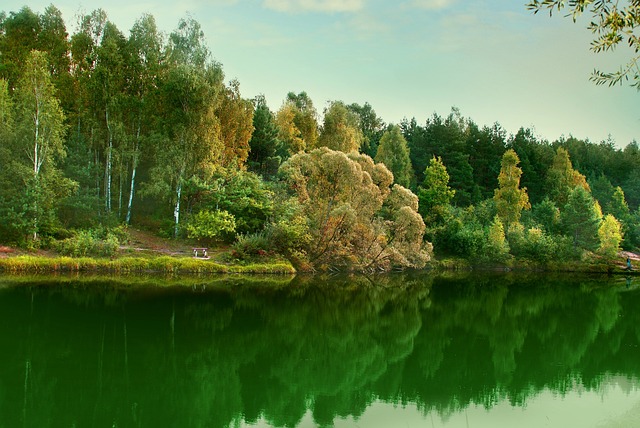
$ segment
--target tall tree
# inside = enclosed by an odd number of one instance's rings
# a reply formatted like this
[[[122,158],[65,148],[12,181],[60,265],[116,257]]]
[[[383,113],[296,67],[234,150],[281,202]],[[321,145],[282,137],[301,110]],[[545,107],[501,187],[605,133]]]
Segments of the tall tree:
[[[407,143],[403,136],[399,126],[393,125],[385,132],[380,140],[380,142],[375,159],[376,163],[384,163],[387,168],[394,174],[394,182],[404,187],[409,187],[414,174],[411,163]]]
[[[145,152],[143,145],[148,139],[153,130],[154,118],[158,110],[154,108],[154,96],[160,80],[163,67],[162,60],[163,39],[161,34],[157,28],[155,20],[152,15],[145,14],[135,22],[131,30],[127,45],[126,73],[127,77],[128,132],[133,137],[126,140],[131,142],[127,152],[131,167],[129,193],[125,221],[128,225],[131,220],[138,168],[141,154]]]
[[[569,195],[573,191],[576,186],[580,186],[588,192],[590,192],[590,188],[586,180],[585,176],[574,170],[568,152],[560,146],[557,150],[551,166],[547,173],[547,185],[548,193],[551,198],[558,206],[562,207],[567,203]]]
[[[442,218],[445,207],[449,205],[455,194],[455,191],[449,187],[449,175],[445,166],[442,162],[441,158],[434,156],[429,165],[425,170],[423,183],[418,187],[419,207],[419,211],[426,221],[436,221]]]
[[[160,147],[157,148],[156,161],[150,173],[150,181],[146,183],[147,193],[160,195],[173,203],[174,236],[178,235],[180,223],[181,205],[185,184],[204,182],[221,162],[223,147],[220,137],[220,122],[215,113],[220,104],[224,87],[222,70],[219,64],[209,61],[202,32],[198,23],[192,20],[181,20],[178,30],[170,35],[167,51],[169,69],[165,74],[161,83],[161,114],[165,116],[163,138],[158,140]]]
[[[248,100],[242,98],[240,92],[238,80],[232,80],[228,88],[223,91],[220,104],[217,110],[216,114],[220,122],[220,138],[224,146],[221,162],[224,167],[243,167],[248,157],[250,147],[249,141],[253,132],[253,104]]]
[[[358,151],[364,138],[360,129],[357,116],[347,108],[343,102],[339,101],[334,101],[324,110],[324,121],[321,133],[317,143],[319,147],[326,147],[347,153],[354,151]]]
[[[602,212],[598,203],[594,200],[589,191],[582,186],[577,185],[570,193],[566,204],[561,213],[561,221],[565,233],[573,239],[574,248],[578,247],[590,250],[596,250],[598,242],[598,229],[602,220]]]
[[[305,91],[296,94],[290,91],[287,95],[286,103],[287,103],[294,107],[295,113],[293,120],[297,129],[300,131],[300,136],[305,142],[306,147],[315,147],[318,137],[318,115],[311,99]]]
[[[41,29],[41,24],[39,16],[28,7],[26,5],[17,12],[10,12],[0,23],[0,54],[0,77],[5,78],[9,84],[10,92],[15,87],[26,64],[27,59],[31,51],[38,48],[38,35]]]
[[[358,117],[361,131],[363,135],[363,141],[360,149],[362,153],[374,158],[377,152],[379,143],[385,130],[385,124],[383,120],[377,116],[376,112],[368,102],[366,102],[362,106],[356,103],[348,105],[348,109],[355,113]]]
[[[38,51],[32,51],[27,58],[16,92],[16,119],[18,147],[25,151],[31,173],[26,190],[30,198],[31,228],[33,239],[37,240],[39,231],[41,226],[40,221],[41,217],[51,211],[56,202],[55,197],[65,193],[63,188],[55,188],[60,184],[54,181],[57,175],[56,162],[65,156],[65,151],[63,143],[65,130],[63,112],[55,95],[55,89],[51,81],[46,54]]]
[[[275,120],[278,128],[278,138],[282,143],[278,154],[284,159],[286,159],[292,155],[304,151],[308,145],[304,139],[300,130],[296,125],[295,121],[296,113],[296,108],[291,102],[285,102],[281,107],[276,114]]]
[[[270,176],[276,173],[281,161],[276,152],[279,146],[278,129],[273,112],[269,108],[263,95],[255,97],[254,104],[253,125],[254,131],[249,142],[250,150],[248,160],[250,169],[264,176]]]
[[[112,22],[107,21],[104,27],[101,42],[97,50],[96,66],[94,72],[96,94],[98,98],[98,108],[104,124],[106,135],[104,143],[104,181],[105,209],[108,214],[112,209],[112,191],[114,150],[118,151],[117,145],[122,142],[123,113],[122,109],[124,90],[124,72],[125,60],[124,55],[126,40],[123,35]]]
[[[522,172],[518,165],[519,159],[516,153],[513,149],[509,149],[505,153],[502,158],[500,173],[498,177],[499,187],[495,190],[494,197],[498,216],[507,227],[511,225],[519,222],[522,210],[531,208],[526,188],[520,188],[520,179]]]

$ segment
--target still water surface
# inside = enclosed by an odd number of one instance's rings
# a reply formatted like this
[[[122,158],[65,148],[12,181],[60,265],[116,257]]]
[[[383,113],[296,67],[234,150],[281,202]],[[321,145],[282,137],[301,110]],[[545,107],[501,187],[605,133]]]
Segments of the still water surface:
[[[0,427],[225,427],[229,426],[346,427],[629,427],[640,425],[640,279],[564,276],[478,275],[440,277],[429,275],[401,274],[373,278],[215,279],[164,280],[0,278]]]

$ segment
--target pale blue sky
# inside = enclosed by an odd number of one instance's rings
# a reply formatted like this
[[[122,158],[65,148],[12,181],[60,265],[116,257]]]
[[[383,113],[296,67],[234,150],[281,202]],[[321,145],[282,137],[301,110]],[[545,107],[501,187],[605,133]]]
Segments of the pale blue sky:
[[[387,123],[413,117],[421,124],[435,112],[444,116],[454,106],[481,126],[498,122],[511,134],[521,127],[532,127],[540,137],[552,140],[568,134],[598,142],[611,135],[618,146],[623,147],[634,139],[640,141],[640,93],[631,87],[597,87],[587,79],[595,66],[613,72],[625,61],[628,52],[621,50],[613,55],[592,54],[588,49],[591,38],[586,19],[574,24],[568,19],[542,14],[535,16],[525,9],[526,0],[235,0],[141,1],[111,0],[107,2],[59,0],[52,3],[63,12],[70,34],[74,31],[75,15],[101,7],[125,34],[141,13],[152,13],[162,31],[169,33],[176,27],[179,19],[188,13],[202,24],[214,58],[222,63],[227,80],[238,78],[243,97],[251,98],[262,92],[273,110],[277,110],[288,92],[307,91],[320,113],[330,100],[370,104]],[[11,0],[5,0],[0,8],[6,12],[19,10],[24,4],[41,13],[51,1],[34,0],[27,3]]]

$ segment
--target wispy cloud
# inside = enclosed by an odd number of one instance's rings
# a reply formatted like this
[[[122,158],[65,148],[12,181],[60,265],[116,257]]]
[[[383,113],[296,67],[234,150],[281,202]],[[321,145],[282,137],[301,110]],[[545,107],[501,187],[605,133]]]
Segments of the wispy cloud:
[[[281,12],[323,12],[327,13],[340,12],[356,12],[362,10],[364,6],[364,0],[264,0],[264,7]]]
[[[412,0],[408,2],[408,6],[429,10],[437,10],[444,9],[452,5],[456,0]]]

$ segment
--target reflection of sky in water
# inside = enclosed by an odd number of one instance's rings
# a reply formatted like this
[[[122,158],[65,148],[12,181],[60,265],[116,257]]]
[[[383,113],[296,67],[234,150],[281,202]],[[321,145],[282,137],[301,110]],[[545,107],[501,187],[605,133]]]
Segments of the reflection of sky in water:
[[[640,421],[640,381],[619,377],[612,377],[604,382],[598,390],[587,390],[580,385],[563,395],[546,389],[537,395],[529,397],[525,406],[514,406],[505,400],[488,409],[482,406],[473,404],[463,411],[445,415],[441,415],[434,411],[425,414],[413,404],[403,406],[377,401],[368,407],[361,417],[335,418],[334,423],[335,428],[348,427],[385,428],[389,427],[462,428],[485,428],[506,427],[529,428],[549,427],[566,428],[572,427],[589,428],[628,428],[636,426]],[[309,410],[299,424],[298,428],[317,427]],[[240,424],[241,427],[272,427],[266,421],[261,420],[256,424]]]

